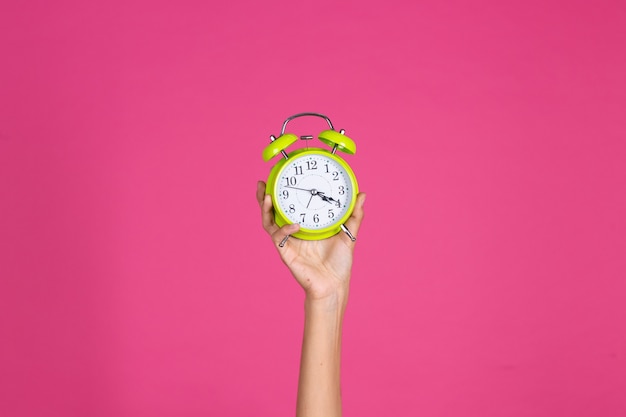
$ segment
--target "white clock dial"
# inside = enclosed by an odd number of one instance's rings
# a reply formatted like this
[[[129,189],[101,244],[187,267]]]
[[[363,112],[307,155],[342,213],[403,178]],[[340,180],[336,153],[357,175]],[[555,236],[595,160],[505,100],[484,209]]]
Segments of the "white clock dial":
[[[350,206],[353,196],[352,184],[348,174],[341,164],[332,158],[321,154],[307,154],[289,159],[281,171],[277,179],[276,190],[276,199],[280,209],[291,222],[300,224],[301,228],[310,229],[322,229],[334,225],[343,217]]]

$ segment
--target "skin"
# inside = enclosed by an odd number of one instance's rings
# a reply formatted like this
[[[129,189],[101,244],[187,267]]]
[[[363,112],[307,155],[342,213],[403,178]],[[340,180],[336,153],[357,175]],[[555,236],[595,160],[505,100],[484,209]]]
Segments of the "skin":
[[[297,403],[296,417],[337,417],[342,415],[340,384],[340,369],[342,322],[348,298],[350,278],[355,244],[345,233],[341,232],[330,238],[317,241],[306,241],[290,237],[282,248],[278,245],[285,237],[299,230],[299,224],[286,225],[281,228],[274,223],[274,213],[270,196],[265,194],[266,183],[259,181],[257,188],[257,197],[261,210],[263,227],[271,238],[282,260],[305,291],[305,319]],[[345,224],[355,237],[358,233],[363,217],[363,206],[366,196],[361,192],[357,197],[355,208],[351,216]]]

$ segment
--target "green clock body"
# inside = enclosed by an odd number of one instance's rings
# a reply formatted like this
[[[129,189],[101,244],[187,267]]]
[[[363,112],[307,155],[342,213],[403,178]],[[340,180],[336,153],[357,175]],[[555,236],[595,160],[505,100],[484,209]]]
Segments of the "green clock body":
[[[272,169],[268,178],[266,192],[271,195],[275,213],[275,221],[280,226],[295,223],[300,223],[300,230],[292,236],[306,240],[322,240],[338,233],[353,211],[358,191],[357,179],[349,165],[341,157],[324,149],[314,148],[303,148],[290,153],[288,158],[280,160]]]

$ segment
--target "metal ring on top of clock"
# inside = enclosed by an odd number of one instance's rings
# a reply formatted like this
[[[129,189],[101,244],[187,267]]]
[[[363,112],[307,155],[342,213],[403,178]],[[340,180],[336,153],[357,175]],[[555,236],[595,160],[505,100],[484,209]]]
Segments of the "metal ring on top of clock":
[[[281,132],[282,136],[285,132],[287,124],[293,119],[305,116],[312,116],[319,117],[325,119],[329,126],[331,130],[334,130],[332,123],[328,117],[322,114],[311,112],[307,112],[305,113],[301,113],[293,115],[286,119],[282,127]]]

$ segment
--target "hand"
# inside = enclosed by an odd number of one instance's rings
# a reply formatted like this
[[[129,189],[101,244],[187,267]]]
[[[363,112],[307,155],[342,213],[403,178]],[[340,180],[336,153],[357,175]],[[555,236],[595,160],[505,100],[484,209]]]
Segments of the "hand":
[[[345,233],[341,232],[331,238],[314,241],[301,240],[296,238],[289,238],[283,247],[279,247],[280,242],[288,235],[295,233],[299,230],[299,224],[292,224],[279,227],[275,222],[271,196],[265,194],[266,183],[259,181],[257,188],[257,199],[261,208],[263,227],[272,239],[283,261],[306,292],[307,298],[314,300],[326,299],[337,294],[347,295],[355,243]],[[355,237],[357,235],[364,215],[363,206],[366,195],[361,192],[357,197],[354,211],[345,224]]]

